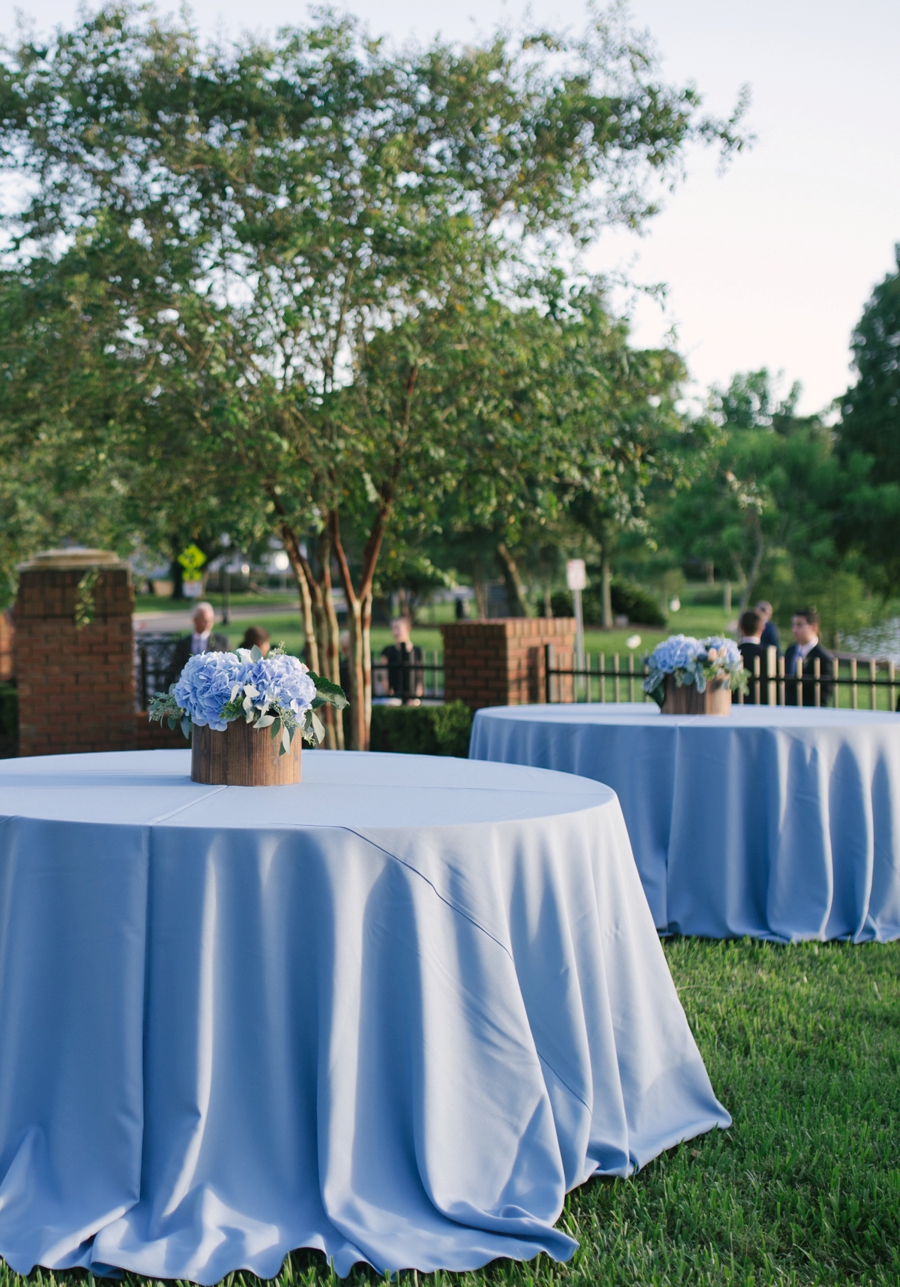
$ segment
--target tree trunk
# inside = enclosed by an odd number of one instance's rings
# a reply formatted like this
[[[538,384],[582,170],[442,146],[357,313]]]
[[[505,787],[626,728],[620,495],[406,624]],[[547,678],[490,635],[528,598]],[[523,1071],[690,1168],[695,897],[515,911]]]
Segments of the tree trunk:
[[[184,594],[184,570],[176,555],[172,560],[170,565],[171,577],[173,584],[172,599],[182,601],[188,597]]]
[[[333,549],[330,531],[325,527],[320,536],[318,546],[318,584],[320,592],[320,607],[316,614],[319,657],[322,675],[336,684],[340,684],[340,667],[339,626],[332,596],[331,561]],[[324,719],[326,734],[325,742],[327,749],[344,749],[343,721],[340,713],[329,705],[320,708]]]
[[[738,612],[739,618],[747,609],[752,592],[758,579],[761,566],[765,551],[765,545],[759,520],[754,525],[755,529],[756,545],[752,564],[743,586]]]
[[[372,691],[371,658],[371,635],[372,585],[389,510],[389,500],[383,500],[383,506],[376,519],[364,549],[359,589],[355,588],[341,540],[339,512],[334,509],[329,516],[329,526],[342,583],[348,603],[348,620],[350,631],[350,744],[352,749],[365,750],[369,749]]]
[[[603,628],[608,629],[613,628],[613,619],[611,597],[611,584],[612,574],[608,551],[608,544],[605,540],[601,547],[601,601],[602,623]]]
[[[487,593],[484,581],[473,575],[472,581],[476,607],[478,616],[478,620],[486,620],[488,615],[487,608]]]
[[[318,590],[309,564],[301,550],[299,541],[293,529],[286,522],[279,525],[279,532],[289,558],[300,596],[306,663],[313,673],[319,674],[319,658],[313,602],[313,593]]]
[[[497,547],[497,552],[501,563],[506,588],[510,617],[527,617],[528,613],[524,590],[515,561],[505,544],[502,540]]]

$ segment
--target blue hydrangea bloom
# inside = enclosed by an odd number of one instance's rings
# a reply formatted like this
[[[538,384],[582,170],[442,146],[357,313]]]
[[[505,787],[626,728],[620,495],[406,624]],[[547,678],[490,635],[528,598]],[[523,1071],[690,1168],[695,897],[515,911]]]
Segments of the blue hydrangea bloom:
[[[246,682],[245,676],[249,668],[247,662],[230,652],[207,652],[190,657],[175,687],[173,696],[195,725],[209,727],[217,731],[226,731],[227,721],[222,718],[222,710],[229,700],[234,686]]]
[[[255,709],[262,710],[272,703],[288,708],[298,717],[311,706],[316,694],[315,686],[305,667],[296,657],[285,654],[270,655],[250,664],[246,669],[242,682],[256,688],[258,695],[252,699]]]
[[[667,675],[674,675],[678,684],[694,684],[699,692],[704,692],[709,679],[727,679],[732,687],[739,684],[743,669],[740,650],[732,640],[713,635],[702,640],[680,634],[671,637],[659,644],[648,659],[648,675],[643,684],[644,691],[656,695],[661,692]]]

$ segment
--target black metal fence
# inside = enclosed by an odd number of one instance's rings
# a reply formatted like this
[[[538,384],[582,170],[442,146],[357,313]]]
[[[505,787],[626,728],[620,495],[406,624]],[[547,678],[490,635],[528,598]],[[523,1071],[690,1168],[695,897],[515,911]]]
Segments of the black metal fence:
[[[384,661],[380,654],[372,654],[372,676],[373,698],[390,698],[406,704],[416,701],[444,701],[444,667],[441,653],[436,650],[421,650],[421,659],[412,658],[395,661]]]
[[[835,706],[840,708],[896,711],[899,684],[894,661],[842,655],[834,657],[824,669],[819,659],[806,666],[800,660],[794,675],[786,674],[785,659],[771,647],[765,659],[755,658],[747,694],[735,693],[735,703],[812,706]],[[545,697],[547,702],[644,702],[652,700],[641,687],[649,668],[630,653],[626,659],[619,655],[587,654],[583,668],[576,667],[574,654],[549,644],[546,648],[546,684]]]
[[[397,700],[406,705],[417,701],[440,702],[444,696],[444,671],[442,655],[438,650],[420,650],[421,658],[390,662],[383,661],[380,654],[372,654],[373,693],[375,697]],[[137,711],[147,710],[149,699],[157,693],[165,692],[172,677],[172,665],[176,643],[180,636],[176,634],[141,634],[135,640],[135,702]]]
[[[157,693],[165,692],[170,681],[170,676],[176,643],[180,636],[176,634],[141,634],[135,638],[135,703],[137,711],[147,711],[149,699]]]

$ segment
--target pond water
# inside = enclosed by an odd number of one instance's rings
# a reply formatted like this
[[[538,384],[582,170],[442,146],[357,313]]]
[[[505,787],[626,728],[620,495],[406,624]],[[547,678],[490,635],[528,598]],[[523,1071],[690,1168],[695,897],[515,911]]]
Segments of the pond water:
[[[842,640],[840,650],[857,653],[869,657],[889,659],[900,665],[900,616],[862,630]]]

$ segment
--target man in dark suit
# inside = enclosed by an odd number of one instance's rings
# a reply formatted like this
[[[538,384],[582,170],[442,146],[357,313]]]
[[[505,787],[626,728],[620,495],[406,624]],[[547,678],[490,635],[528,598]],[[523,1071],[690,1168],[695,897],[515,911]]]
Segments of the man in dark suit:
[[[215,613],[211,604],[205,601],[197,604],[193,616],[193,633],[178,640],[175,647],[167,677],[167,686],[177,681],[189,659],[193,655],[210,651],[228,651],[230,647],[228,639],[224,634],[214,632]]]
[[[773,611],[772,604],[767,601],[760,601],[756,606],[756,611],[762,616],[763,626],[761,640],[761,644],[766,648],[774,646],[780,656],[780,641],[778,629],[772,618]]]
[[[740,649],[744,667],[750,673],[749,687],[744,699],[745,704],[768,704],[767,663],[768,649],[762,642],[764,623],[762,615],[758,610],[751,609],[744,612],[739,619]],[[755,678],[755,665],[757,658],[759,663],[759,679]]]
[[[833,685],[824,678],[832,674],[832,655],[820,644],[818,634],[820,619],[815,609],[807,608],[794,613],[792,621],[792,632],[794,641],[785,652],[785,674],[787,678],[785,698],[786,705],[798,705],[802,696],[802,706],[816,706],[816,689],[819,688],[819,706],[829,705]],[[816,660],[820,667],[821,683],[817,685],[814,676]],[[798,684],[796,678],[801,660],[803,673],[802,684]]]

